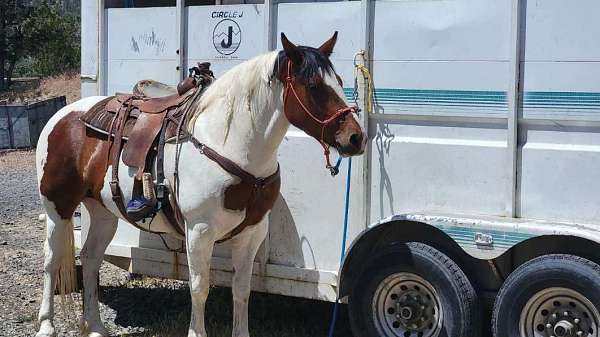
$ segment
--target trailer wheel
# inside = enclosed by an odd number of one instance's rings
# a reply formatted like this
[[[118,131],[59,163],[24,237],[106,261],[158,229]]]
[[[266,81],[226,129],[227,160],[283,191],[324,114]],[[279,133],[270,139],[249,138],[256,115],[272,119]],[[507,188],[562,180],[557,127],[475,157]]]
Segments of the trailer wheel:
[[[477,296],[471,284],[461,269],[448,257],[430,246],[419,243],[409,243],[400,247],[392,253],[370,263],[373,267],[367,270],[355,285],[349,299],[349,313],[353,332],[356,337],[474,337],[480,334],[480,315]]]
[[[524,264],[515,270],[505,282],[497,296],[492,321],[492,329],[495,337],[515,336],[524,337],[544,337],[548,336],[565,337],[600,337],[600,266],[586,259],[570,255],[546,255],[532,260]]]

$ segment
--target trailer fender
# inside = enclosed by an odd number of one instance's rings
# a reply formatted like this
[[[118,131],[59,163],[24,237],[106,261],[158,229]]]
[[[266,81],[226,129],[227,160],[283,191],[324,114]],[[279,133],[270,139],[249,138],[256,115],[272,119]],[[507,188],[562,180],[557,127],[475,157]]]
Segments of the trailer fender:
[[[429,224],[421,222],[406,220],[392,220],[379,222],[375,225],[370,227],[359,234],[349,247],[342,262],[339,273],[339,297],[342,298],[348,295],[370,260],[383,256],[391,252],[395,244],[406,242],[419,242],[427,244],[442,251],[454,260],[458,261],[470,258],[454,240],[441,230]]]

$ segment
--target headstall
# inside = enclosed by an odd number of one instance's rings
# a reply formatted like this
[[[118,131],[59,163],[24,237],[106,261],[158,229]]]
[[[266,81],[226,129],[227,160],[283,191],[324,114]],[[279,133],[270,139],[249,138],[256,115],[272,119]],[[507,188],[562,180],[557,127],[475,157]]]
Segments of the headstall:
[[[287,67],[287,75],[285,79],[285,89],[283,97],[284,114],[291,91],[303,111],[321,127],[321,133],[319,141],[324,150],[324,154],[326,161],[326,168],[329,169],[332,175],[337,175],[337,168],[330,164],[330,146],[324,140],[326,128],[332,123],[343,117],[349,113],[358,113],[358,108],[354,106],[349,106],[339,109],[331,116],[323,120],[320,119],[309,110],[299,97],[293,85],[295,78],[292,74],[292,61],[289,59]]]

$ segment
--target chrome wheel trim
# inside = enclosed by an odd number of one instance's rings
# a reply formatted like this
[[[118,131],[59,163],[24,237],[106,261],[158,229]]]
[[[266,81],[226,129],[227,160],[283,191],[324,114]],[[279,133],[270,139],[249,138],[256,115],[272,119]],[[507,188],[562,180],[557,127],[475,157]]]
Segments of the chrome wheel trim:
[[[392,337],[434,337],[438,336],[442,327],[443,313],[440,300],[433,286],[423,278],[415,274],[402,272],[390,275],[380,283],[374,294],[372,302],[372,313],[375,326],[381,336]]]
[[[531,297],[522,310],[519,325],[519,330],[522,337],[600,337],[600,313],[590,300],[580,293],[571,289],[559,287],[555,287],[542,290]]]

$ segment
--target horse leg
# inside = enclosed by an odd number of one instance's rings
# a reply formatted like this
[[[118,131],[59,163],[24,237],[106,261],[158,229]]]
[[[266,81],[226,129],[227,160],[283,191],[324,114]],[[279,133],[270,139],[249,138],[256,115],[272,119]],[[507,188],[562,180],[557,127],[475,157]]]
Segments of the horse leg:
[[[204,320],[205,305],[209,290],[209,281],[210,263],[215,239],[210,226],[206,223],[199,223],[194,225],[188,226],[186,235],[187,247],[186,245],[189,270],[189,284],[191,296],[192,307],[190,325],[188,333],[188,337],[207,337]]]
[[[265,216],[259,223],[254,226],[246,228],[243,232],[231,239],[232,245],[232,261],[234,269],[234,274],[232,284],[233,303],[234,304],[232,337],[249,337],[248,320],[248,303],[251,290],[251,281],[253,265],[254,260],[260,246],[266,237],[268,229],[268,216]]]
[[[88,235],[80,254],[83,270],[83,300],[84,306],[82,320],[82,330],[90,337],[100,337],[109,335],[102,322],[100,317],[98,301],[98,283],[99,269],[103,260],[105,250],[114,236],[117,229],[118,218],[102,206],[98,201],[91,199],[85,199],[83,203],[89,213],[90,222]]]
[[[69,242],[73,235],[73,229],[72,218],[64,219],[57,212],[53,203],[42,196],[42,203],[47,213],[46,224],[47,229],[46,238],[44,245],[44,275],[42,299],[38,316],[39,329],[35,337],[55,337],[56,333],[53,325],[54,307],[54,293],[57,286],[57,281],[60,271],[62,276],[66,275],[61,272],[61,268],[70,268],[75,267],[70,265],[74,260],[74,256],[68,256],[73,254],[73,246]]]

